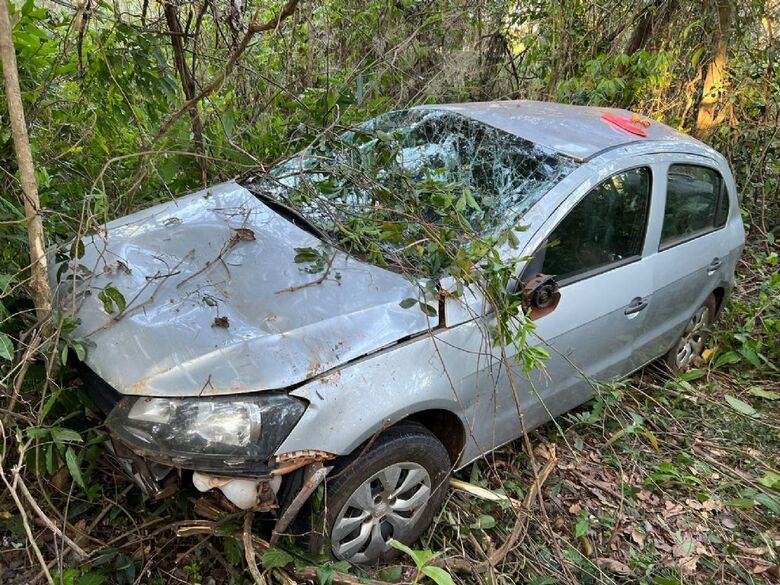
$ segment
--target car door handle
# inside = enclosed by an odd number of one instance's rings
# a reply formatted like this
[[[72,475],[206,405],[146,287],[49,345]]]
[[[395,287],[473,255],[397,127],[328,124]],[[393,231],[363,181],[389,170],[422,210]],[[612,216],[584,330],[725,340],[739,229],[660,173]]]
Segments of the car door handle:
[[[707,270],[710,275],[714,273],[722,264],[722,262],[720,258],[717,257],[713,259],[709,265]]]
[[[648,302],[646,298],[636,297],[627,305],[624,311],[624,314],[629,315],[635,314],[643,310],[648,306]]]

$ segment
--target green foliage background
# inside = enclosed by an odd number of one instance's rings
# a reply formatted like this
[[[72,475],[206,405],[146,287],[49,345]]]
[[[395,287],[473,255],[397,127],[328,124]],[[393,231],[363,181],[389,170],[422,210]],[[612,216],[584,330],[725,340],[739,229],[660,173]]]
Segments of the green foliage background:
[[[256,165],[264,167],[310,143],[321,131],[411,104],[518,98],[625,107],[688,132],[694,130],[707,66],[712,59],[718,27],[716,4],[702,0],[629,2],[446,0],[433,1],[331,0],[304,1],[278,29],[257,34],[223,84],[197,104],[204,129],[202,150],[195,139],[191,117],[185,114],[162,136],[159,129],[185,100],[161,3],[87,0],[81,2],[28,0],[10,2],[22,89],[49,243],[64,243],[78,231],[201,185],[201,159],[210,184],[233,177]],[[734,27],[728,34],[728,83],[719,97],[720,124],[707,140],[729,158],[737,178],[750,245],[742,263],[738,292],[719,332],[713,363],[746,387],[776,385],[780,360],[780,281],[776,238],[780,224],[780,88],[777,74],[779,7],[770,0],[736,0]],[[99,504],[108,483],[99,465],[99,438],[86,438],[93,423],[83,417],[85,398],[65,381],[50,386],[44,364],[37,363],[27,374],[17,417],[4,419],[7,439],[17,431],[35,447],[27,462],[33,474],[64,486],[59,473],[71,477],[83,503]],[[3,393],[7,397],[17,372],[11,369],[23,348],[22,336],[35,322],[25,287],[28,260],[23,208],[4,95],[0,95],[0,366],[3,370]],[[173,3],[183,30],[184,53],[197,90],[221,73],[253,16],[263,23],[281,8],[281,2],[250,2],[241,9],[227,0],[196,0]],[[117,582],[132,582],[136,570],[126,551],[107,551],[104,562]],[[649,15],[654,26],[638,47],[630,44],[643,18]],[[69,582],[90,573],[74,569]],[[40,484],[41,497],[48,498],[46,485]]]

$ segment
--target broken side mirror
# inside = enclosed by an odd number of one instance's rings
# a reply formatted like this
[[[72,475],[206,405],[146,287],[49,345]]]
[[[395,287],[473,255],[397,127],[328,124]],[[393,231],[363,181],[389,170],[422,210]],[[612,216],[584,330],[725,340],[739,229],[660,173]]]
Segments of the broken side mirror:
[[[558,305],[561,297],[557,281],[554,276],[541,274],[537,274],[526,283],[523,288],[522,303],[523,308],[526,313],[530,312],[530,317],[535,320],[543,317],[551,313]]]

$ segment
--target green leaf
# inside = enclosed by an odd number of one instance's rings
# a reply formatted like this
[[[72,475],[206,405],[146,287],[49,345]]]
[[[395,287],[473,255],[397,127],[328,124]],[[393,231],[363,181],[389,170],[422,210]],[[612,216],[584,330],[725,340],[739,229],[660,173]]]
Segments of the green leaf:
[[[109,285],[100,292],[98,296],[99,300],[103,303],[104,310],[109,314],[113,313],[115,304],[119,312],[123,312],[126,307],[126,302],[124,297],[119,290],[109,284]]]
[[[758,492],[753,495],[753,499],[757,502],[761,504],[769,510],[775,514],[780,514],[780,499],[767,494],[760,492]]]
[[[349,561],[342,560],[332,563],[331,565],[335,571],[346,573],[350,570],[352,566]]]
[[[439,567],[430,566],[426,566],[420,571],[438,585],[454,585],[453,579],[447,571]]]
[[[89,572],[81,577],[76,581],[76,585],[102,585],[108,578],[107,576],[100,573],[93,572]]]
[[[755,503],[752,498],[735,498],[737,499],[732,499],[726,502],[727,505],[733,508],[744,509],[749,509],[754,507]]]
[[[280,548],[272,547],[265,552],[262,558],[262,562],[263,568],[269,570],[275,568],[282,568],[293,562],[293,557],[288,553]]]
[[[70,252],[70,259],[74,260],[82,258],[85,254],[85,247],[83,241],[79,238],[73,241]]]
[[[696,68],[703,54],[705,46],[700,46],[693,54],[691,58],[691,64],[693,68]]]
[[[588,518],[581,518],[575,525],[575,537],[577,538],[584,537],[589,532],[590,524]]]
[[[4,293],[6,288],[14,281],[14,277],[10,275],[6,274],[0,273],[0,293]]]
[[[682,380],[690,382],[703,377],[707,373],[703,370],[699,369],[695,369],[680,373],[678,376]]]
[[[65,453],[65,458],[67,467],[71,475],[78,485],[84,488],[86,487],[81,472],[78,461],[76,452],[72,447],[68,447]]]
[[[136,570],[135,565],[131,558],[123,554],[118,554],[114,561],[114,568],[116,575],[116,581],[118,585],[129,585],[135,582],[136,576]]]
[[[399,304],[401,308],[406,309],[410,308],[415,305],[418,301],[416,299],[412,298],[407,298],[403,300],[399,303]]]
[[[756,368],[760,368],[762,364],[760,359],[758,355],[754,349],[747,346],[743,346],[738,350],[741,355]]]
[[[241,542],[230,536],[223,538],[223,546],[226,560],[233,566],[238,566],[241,564],[243,556],[243,548]]]
[[[728,351],[719,356],[714,362],[714,367],[718,368],[725,365],[737,363],[742,360],[740,356],[736,351]]]
[[[313,262],[317,261],[320,257],[319,253],[316,249],[309,247],[304,247],[300,248],[295,248],[296,254],[294,258],[294,262],[297,263]]]
[[[775,392],[771,391],[758,387],[753,387],[748,390],[748,393],[755,396],[769,400],[776,400],[780,399],[780,393]]]
[[[394,566],[390,567],[387,567],[379,571],[377,576],[380,580],[393,583],[400,581],[403,575],[403,570],[401,566]]]
[[[390,539],[388,542],[389,545],[394,548],[403,552],[409,556],[409,557],[414,558],[414,551],[410,548],[402,543],[394,539]]]
[[[735,410],[740,413],[750,417],[754,417],[758,415],[758,412],[749,404],[731,395],[725,395],[725,399],[728,404]]]
[[[427,316],[431,317],[435,317],[437,314],[437,310],[432,305],[420,302],[420,306],[422,310]]]
[[[86,348],[84,344],[76,341],[69,342],[70,347],[76,351],[77,357],[80,361],[84,361],[86,357]]]
[[[52,407],[54,406],[59,398],[60,394],[60,390],[55,390],[47,399],[42,408],[39,414],[40,420],[45,420]]]
[[[434,553],[429,550],[425,550],[415,551],[402,543],[394,539],[390,539],[387,544],[405,553],[411,558],[419,570],[429,561],[434,557]]]
[[[496,521],[494,517],[489,515],[480,515],[479,520],[470,526],[476,529],[489,529],[495,527]]]
[[[0,358],[10,361],[13,359],[14,347],[11,338],[7,334],[0,332]]]
[[[114,287],[108,286],[104,291],[116,304],[120,312],[125,310],[126,306],[126,302],[124,297],[120,291]]]
[[[763,477],[757,479],[758,483],[770,488],[780,491],[780,475],[772,471],[767,471]]]
[[[333,575],[334,571],[332,567],[327,565],[321,565],[316,568],[316,573],[317,581],[318,585],[331,585],[333,582]]]
[[[52,440],[57,443],[70,442],[74,442],[81,443],[83,440],[79,433],[72,429],[55,427],[50,429]]]
[[[75,579],[79,572],[76,568],[70,568],[61,573],[56,581],[62,585],[75,585]]]
[[[653,581],[658,585],[680,585],[681,583],[680,579],[672,577],[654,576]]]

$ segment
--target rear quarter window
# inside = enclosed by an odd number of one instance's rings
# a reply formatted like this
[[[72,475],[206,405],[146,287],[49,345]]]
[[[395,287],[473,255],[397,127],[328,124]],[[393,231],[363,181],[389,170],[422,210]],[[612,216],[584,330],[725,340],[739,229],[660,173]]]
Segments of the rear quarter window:
[[[662,248],[690,239],[724,225],[728,214],[729,205],[728,196],[723,179],[716,169],[695,165],[675,164],[670,166],[667,179],[666,203],[660,244]]]

